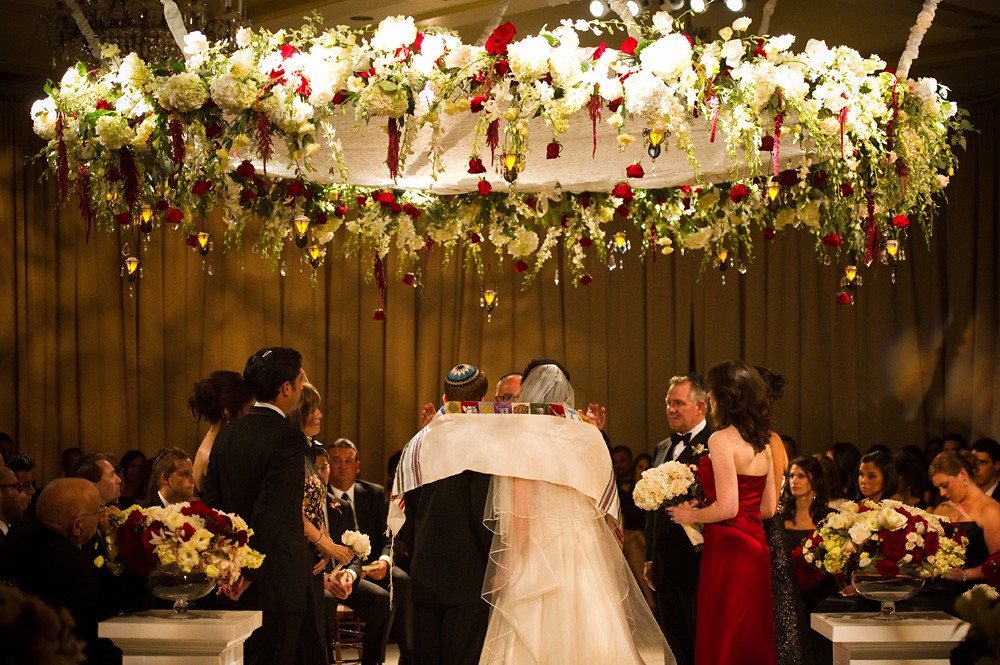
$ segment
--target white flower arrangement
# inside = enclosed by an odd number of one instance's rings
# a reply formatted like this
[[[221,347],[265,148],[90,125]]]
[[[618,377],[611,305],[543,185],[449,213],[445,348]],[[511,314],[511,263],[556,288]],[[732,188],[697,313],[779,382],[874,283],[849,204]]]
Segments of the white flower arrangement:
[[[643,510],[651,511],[674,505],[697,498],[700,494],[700,488],[693,467],[676,461],[667,461],[660,465],[646,470],[633,489],[633,499],[636,506]],[[698,525],[682,525],[692,544],[697,547],[705,541]]]

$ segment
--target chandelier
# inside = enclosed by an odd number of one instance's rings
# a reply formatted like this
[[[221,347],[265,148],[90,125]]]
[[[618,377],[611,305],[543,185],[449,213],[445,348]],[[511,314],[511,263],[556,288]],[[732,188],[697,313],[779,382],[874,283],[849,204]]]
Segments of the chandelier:
[[[81,61],[96,64],[96,59],[80,27],[81,17],[100,43],[117,45],[123,55],[134,51],[147,63],[167,58],[176,59],[181,53],[164,17],[164,6],[161,0],[56,0],[55,5],[40,16],[39,33],[47,40],[57,59],[65,63]],[[238,28],[244,24],[242,0],[183,0],[176,3],[187,31],[200,31],[212,41],[231,40]]]

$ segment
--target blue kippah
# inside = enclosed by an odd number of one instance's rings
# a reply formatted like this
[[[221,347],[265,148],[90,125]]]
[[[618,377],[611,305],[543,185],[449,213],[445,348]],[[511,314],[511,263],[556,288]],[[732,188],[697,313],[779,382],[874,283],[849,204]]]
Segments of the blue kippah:
[[[446,377],[446,385],[459,386],[465,385],[473,381],[480,373],[476,367],[470,364],[459,364],[450,370]]]

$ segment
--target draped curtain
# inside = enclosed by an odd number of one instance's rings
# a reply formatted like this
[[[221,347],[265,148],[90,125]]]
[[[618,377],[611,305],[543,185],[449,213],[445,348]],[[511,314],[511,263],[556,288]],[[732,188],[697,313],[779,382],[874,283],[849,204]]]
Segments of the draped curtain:
[[[291,248],[283,259],[285,277],[248,247],[224,254],[222,221],[206,220],[215,248],[205,260],[186,246],[181,232],[158,227],[142,252],[143,274],[131,291],[120,273],[123,244],[133,253],[140,239],[85,229],[73,201],[59,209],[53,180],[40,181],[42,163],[26,161],[43,146],[31,131],[26,100],[0,101],[0,427],[39,463],[39,478],[57,475],[60,450],[69,446],[117,454],[136,447],[149,454],[166,445],[194,451],[207,426],[192,422],[186,400],[195,381],[216,369],[242,370],[246,358],[261,346],[286,345],[302,351],[308,376],[323,395],[323,441],[345,436],[359,443],[363,478],[382,481],[385,462],[414,433],[421,404],[440,401],[443,373],[458,362],[472,362],[495,380],[538,356],[560,359],[570,369],[580,407],[595,401],[607,406],[611,442],[645,452],[668,434],[663,400],[670,376],[736,357],[786,374],[789,386],[776,409],[777,429],[798,439],[804,452],[820,452],[837,440],[900,447],[954,430],[972,438],[1000,435],[998,348],[1000,180],[1000,103],[986,103],[970,108],[975,127],[928,246],[915,226],[893,284],[887,266],[864,270],[855,307],[835,304],[843,259],[824,266],[806,235],[787,231],[768,243],[759,236],[748,272],[701,270],[701,257],[676,253],[641,262],[634,249],[614,272],[593,259],[591,286],[574,286],[564,264],[546,264],[530,287],[522,290],[510,260],[490,259],[501,293],[491,323],[478,305],[482,278],[437,248],[428,255],[418,289],[403,284],[390,257],[386,321],[372,320],[378,301],[369,253],[341,260],[334,248],[313,281]]]

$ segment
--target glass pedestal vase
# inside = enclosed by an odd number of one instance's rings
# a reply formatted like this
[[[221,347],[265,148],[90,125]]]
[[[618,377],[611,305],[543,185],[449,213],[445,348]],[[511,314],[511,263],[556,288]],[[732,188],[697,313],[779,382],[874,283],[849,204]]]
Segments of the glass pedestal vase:
[[[174,601],[174,613],[168,618],[177,619],[200,618],[200,615],[189,612],[188,602],[202,598],[213,590],[217,582],[202,571],[196,571],[186,572],[174,563],[156,568],[147,578],[148,585],[152,593],[157,597],[166,600]]]
[[[906,600],[918,594],[924,584],[924,579],[913,575],[899,574],[892,577],[884,577],[873,566],[855,571],[851,575],[851,584],[860,595],[871,600],[881,601],[881,612],[872,618],[879,620],[896,620],[900,617],[895,612],[895,602]]]

